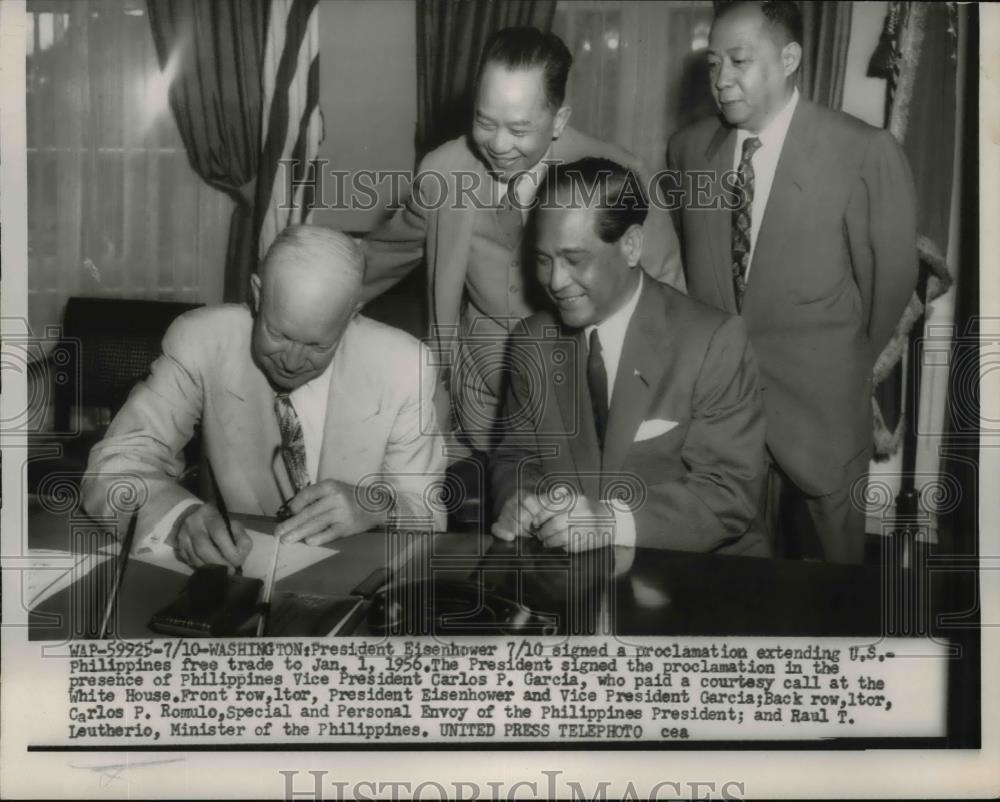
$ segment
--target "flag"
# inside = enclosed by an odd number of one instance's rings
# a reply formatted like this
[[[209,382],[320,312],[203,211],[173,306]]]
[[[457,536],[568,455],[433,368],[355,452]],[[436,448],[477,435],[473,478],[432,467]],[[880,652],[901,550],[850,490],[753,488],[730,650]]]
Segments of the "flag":
[[[306,185],[316,177],[318,151],[323,138],[323,121],[319,106],[319,47],[318,0],[271,0],[266,31],[264,59],[261,74],[262,106],[261,156],[257,187],[258,255],[261,259],[278,233],[288,225],[309,222],[312,209],[312,190]]]

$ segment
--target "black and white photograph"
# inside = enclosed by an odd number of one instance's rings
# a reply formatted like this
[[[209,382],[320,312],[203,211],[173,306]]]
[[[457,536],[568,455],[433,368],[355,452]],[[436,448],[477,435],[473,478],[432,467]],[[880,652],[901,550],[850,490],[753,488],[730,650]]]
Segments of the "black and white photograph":
[[[637,0],[0,0],[0,256],[3,652],[0,793],[4,798],[546,799],[965,798],[1000,795],[996,622],[1000,620],[1000,421],[995,366],[1000,324],[998,230],[1000,15],[986,3]]]

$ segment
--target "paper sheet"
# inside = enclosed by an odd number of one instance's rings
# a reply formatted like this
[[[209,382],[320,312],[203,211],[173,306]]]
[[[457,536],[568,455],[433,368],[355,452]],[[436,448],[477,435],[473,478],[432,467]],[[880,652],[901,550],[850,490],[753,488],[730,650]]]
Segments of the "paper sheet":
[[[27,602],[29,609],[33,609],[55,594],[88,574],[98,566],[111,558],[113,554],[105,552],[72,554],[66,551],[46,550],[29,550],[26,560],[17,560],[18,566],[21,570],[22,584],[22,596]]]
[[[167,542],[168,527],[159,525],[133,549],[132,559],[158,566],[187,575],[194,571],[191,567],[177,559],[172,545]],[[338,552],[333,549],[300,543],[281,543],[276,574],[276,582]],[[243,576],[267,580],[275,546],[275,539],[272,535],[249,529],[247,533],[253,542],[253,548],[243,566]],[[173,518],[166,515],[165,520],[172,525]]]

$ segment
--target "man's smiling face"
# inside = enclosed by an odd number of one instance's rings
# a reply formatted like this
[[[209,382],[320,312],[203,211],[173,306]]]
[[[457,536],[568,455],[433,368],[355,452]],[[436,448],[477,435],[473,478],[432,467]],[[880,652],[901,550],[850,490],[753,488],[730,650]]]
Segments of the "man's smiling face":
[[[559,136],[568,117],[568,109],[553,109],[549,106],[545,92],[543,68],[510,69],[500,64],[487,64],[479,81],[473,122],[472,137],[482,157],[493,171],[505,181],[520,172],[532,169],[543,157],[554,138]]]
[[[571,328],[581,328],[602,322],[625,303],[633,290],[637,279],[634,269],[638,264],[638,254],[632,246],[628,234],[616,242],[605,242],[596,234],[595,217],[600,211],[589,207],[561,208],[557,205],[552,208],[541,207],[538,211],[536,245],[537,274],[540,282],[555,305],[564,324]]]

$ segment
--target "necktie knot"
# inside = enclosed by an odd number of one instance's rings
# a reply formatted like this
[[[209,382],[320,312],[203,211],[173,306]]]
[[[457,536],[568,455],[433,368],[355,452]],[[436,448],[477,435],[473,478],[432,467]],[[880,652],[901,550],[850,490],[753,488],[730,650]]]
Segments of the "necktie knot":
[[[520,214],[521,208],[521,203],[517,192],[520,181],[525,177],[522,173],[514,176],[507,182],[506,189],[501,198],[501,208],[505,210],[517,210]]]
[[[602,349],[598,330],[596,327],[590,332],[589,343],[589,349],[592,354],[596,354],[596,356],[602,356]]]
[[[742,154],[741,161],[746,162],[750,161],[755,153],[762,147],[762,141],[757,137],[749,137],[744,140],[742,147]]]

